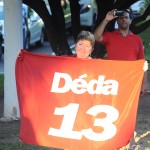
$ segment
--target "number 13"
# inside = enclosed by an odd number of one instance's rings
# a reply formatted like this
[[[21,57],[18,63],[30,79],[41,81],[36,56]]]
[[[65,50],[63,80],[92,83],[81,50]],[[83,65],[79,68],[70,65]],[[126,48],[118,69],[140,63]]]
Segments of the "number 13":
[[[49,135],[51,135],[64,138],[74,139],[81,140],[82,136],[82,135],[89,139],[89,140],[98,141],[104,141],[112,138],[116,133],[117,129],[113,122],[117,120],[119,116],[119,114],[118,110],[111,106],[107,105],[97,105],[90,108],[86,113],[90,115],[95,116],[101,112],[106,113],[106,117],[104,118],[96,118],[94,122],[94,126],[99,126],[104,128],[104,129],[101,133],[97,133],[92,130],[92,128],[86,129],[84,129],[80,131],[73,131],[73,128],[77,114],[79,106],[79,104],[71,103],[70,104],[64,107],[60,108],[56,108],[54,114],[57,115],[64,115],[64,116],[60,129],[50,128],[48,134]]]

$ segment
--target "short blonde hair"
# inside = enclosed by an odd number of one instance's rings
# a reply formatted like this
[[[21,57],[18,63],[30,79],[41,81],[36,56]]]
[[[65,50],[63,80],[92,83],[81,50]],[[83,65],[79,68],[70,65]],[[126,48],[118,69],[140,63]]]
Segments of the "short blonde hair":
[[[94,36],[91,32],[82,30],[78,35],[76,41],[76,43],[81,40],[86,40],[90,41],[90,42],[92,46],[93,47],[94,47],[95,41],[95,40]]]

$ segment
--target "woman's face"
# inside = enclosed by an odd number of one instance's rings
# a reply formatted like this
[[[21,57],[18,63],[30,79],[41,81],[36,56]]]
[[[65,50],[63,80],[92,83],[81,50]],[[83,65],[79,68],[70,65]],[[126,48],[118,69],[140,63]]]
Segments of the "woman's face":
[[[76,48],[77,58],[86,58],[84,59],[89,58],[89,56],[91,53],[93,49],[93,48],[90,41],[88,40],[79,40],[76,45],[75,50]]]

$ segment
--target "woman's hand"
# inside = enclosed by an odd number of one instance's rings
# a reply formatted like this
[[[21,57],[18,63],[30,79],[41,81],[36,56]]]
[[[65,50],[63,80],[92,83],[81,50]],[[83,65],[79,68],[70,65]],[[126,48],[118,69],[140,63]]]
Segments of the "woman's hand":
[[[148,70],[148,62],[146,61],[145,60],[143,68],[144,72]]]

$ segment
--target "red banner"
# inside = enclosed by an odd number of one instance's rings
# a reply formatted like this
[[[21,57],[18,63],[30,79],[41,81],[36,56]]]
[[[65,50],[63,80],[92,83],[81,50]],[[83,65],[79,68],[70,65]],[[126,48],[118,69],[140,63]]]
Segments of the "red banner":
[[[20,139],[27,144],[32,144],[58,148],[65,148],[73,150],[113,150],[121,147],[127,144],[134,133],[139,95],[144,72],[143,71],[144,60],[132,61],[118,61],[91,59],[86,60],[74,58],[43,55],[30,53],[24,50],[22,50],[16,62],[16,76],[17,90],[20,110],[21,120]]]

